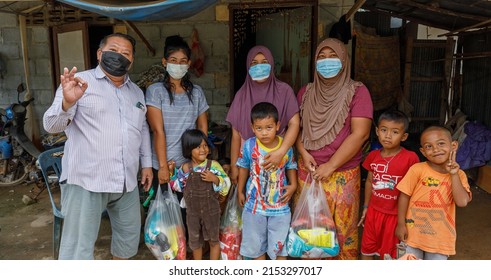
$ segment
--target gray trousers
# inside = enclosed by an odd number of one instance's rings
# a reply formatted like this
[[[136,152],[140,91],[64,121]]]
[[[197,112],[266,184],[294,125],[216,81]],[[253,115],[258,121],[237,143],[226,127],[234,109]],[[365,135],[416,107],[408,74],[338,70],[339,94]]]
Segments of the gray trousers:
[[[141,223],[140,205],[138,188],[130,192],[116,193],[98,193],[88,191],[77,185],[69,184],[61,184],[61,206],[64,217],[59,257],[60,260],[89,260],[94,259],[94,247],[97,239],[101,221],[101,214],[106,208],[109,215],[112,230],[111,253],[113,256],[121,258],[129,258],[137,254],[140,239]]]

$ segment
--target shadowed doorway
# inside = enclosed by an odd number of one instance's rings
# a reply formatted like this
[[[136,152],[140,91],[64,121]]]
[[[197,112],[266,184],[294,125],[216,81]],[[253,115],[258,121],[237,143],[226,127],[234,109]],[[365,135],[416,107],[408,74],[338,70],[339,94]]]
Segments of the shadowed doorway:
[[[231,52],[230,69],[233,74],[231,78],[231,101],[245,79],[247,70],[246,61],[248,51],[255,45],[264,45],[270,49],[274,57],[275,63],[274,67],[276,77],[292,86],[295,93],[305,84],[310,81],[311,73],[311,56],[316,42],[313,42],[317,36],[315,26],[317,11],[316,1],[305,1],[301,2],[289,2],[280,4],[276,2],[272,4],[263,3],[259,4],[247,4],[230,5],[230,24]]]

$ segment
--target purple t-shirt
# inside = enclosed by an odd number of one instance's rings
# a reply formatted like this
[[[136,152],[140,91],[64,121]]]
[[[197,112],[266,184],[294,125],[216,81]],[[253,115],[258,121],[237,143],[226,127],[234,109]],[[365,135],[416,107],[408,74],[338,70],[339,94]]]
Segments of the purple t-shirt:
[[[318,165],[328,162],[331,157],[341,145],[351,132],[351,119],[356,117],[373,119],[373,106],[370,94],[366,86],[362,85],[357,88],[351,102],[349,112],[343,127],[333,142],[318,150],[307,150],[314,158]],[[360,148],[356,155],[337,170],[340,171],[354,168],[361,163],[362,153]],[[300,106],[301,101],[306,89],[306,85],[299,90],[297,97],[297,100]]]

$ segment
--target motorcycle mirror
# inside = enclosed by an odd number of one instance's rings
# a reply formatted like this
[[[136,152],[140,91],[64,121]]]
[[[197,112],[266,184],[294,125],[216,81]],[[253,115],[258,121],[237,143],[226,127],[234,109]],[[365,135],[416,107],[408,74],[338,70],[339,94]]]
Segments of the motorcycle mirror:
[[[34,99],[35,98],[31,98],[31,99],[24,101],[20,103],[23,107],[27,107]]]
[[[19,84],[17,88],[17,92],[20,93],[24,91],[25,91],[25,87],[23,83],[22,83],[20,84]]]
[[[22,83],[18,85],[17,90],[17,94],[18,104],[20,104],[21,103],[20,98],[20,93],[24,92],[25,91],[25,87],[23,83]]]

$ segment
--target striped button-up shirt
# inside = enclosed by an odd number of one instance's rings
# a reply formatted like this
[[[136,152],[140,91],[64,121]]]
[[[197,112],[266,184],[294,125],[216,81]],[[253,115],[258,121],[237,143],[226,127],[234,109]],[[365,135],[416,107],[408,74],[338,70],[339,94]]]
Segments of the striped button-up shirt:
[[[119,193],[123,192],[124,185],[129,192],[137,188],[137,176],[139,167],[151,167],[151,147],[149,129],[146,119],[146,106],[143,91],[126,76],[123,84],[117,88],[98,66],[97,68],[75,74],[88,83],[88,87],[83,96],[70,108],[65,112],[62,108],[63,95],[61,86],[57,89],[54,101],[50,108],[45,112],[43,120],[45,131],[52,133],[65,132],[68,139],[65,144],[60,181],[78,185],[89,191]]]

